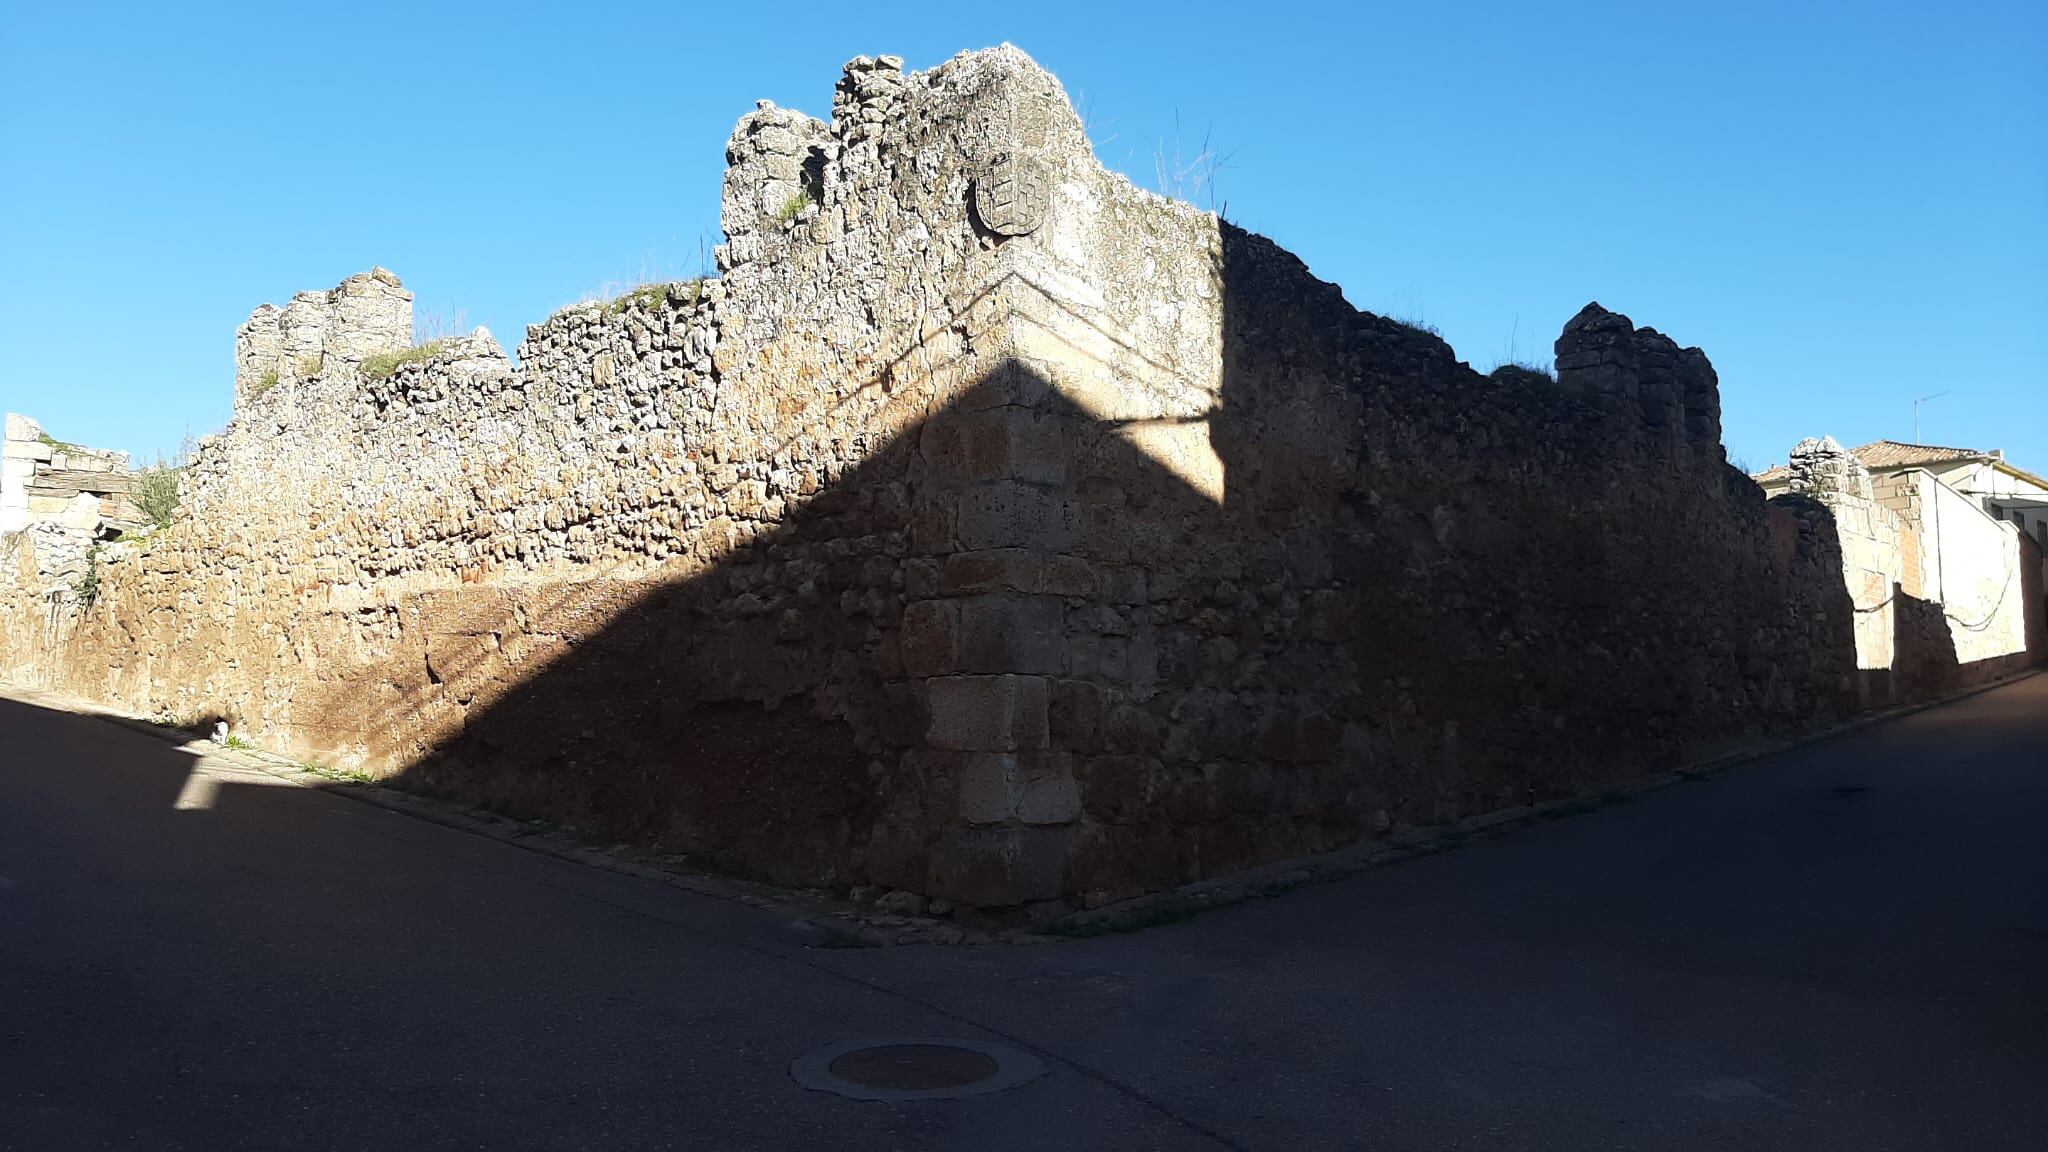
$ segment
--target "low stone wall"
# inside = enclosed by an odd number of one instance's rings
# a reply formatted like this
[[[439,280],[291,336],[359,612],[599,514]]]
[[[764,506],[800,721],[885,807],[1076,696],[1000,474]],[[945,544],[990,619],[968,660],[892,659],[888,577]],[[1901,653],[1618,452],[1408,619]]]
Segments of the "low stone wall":
[[[1381,833],[1597,787],[1766,733],[1803,730],[1856,708],[1856,630],[1833,516],[1809,498],[1772,502],[1723,460],[1716,376],[1702,353],[1591,305],[1560,336],[1557,378],[1474,373],[1437,337],[1358,310],[1273,244],[1102,170],[1056,80],[1007,47],[906,76],[888,56],[849,64],[828,123],[762,104],[729,141],[720,277],[576,307],[528,329],[515,365],[481,330],[381,373],[350,351],[254,390],[241,377],[291,359],[288,349],[243,355],[235,419],[197,454],[180,519],[133,558],[107,566],[99,602],[52,635],[19,597],[0,596],[0,669],[142,710],[227,718],[262,744],[787,882],[884,885],[982,908],[1040,911],[1119,898]],[[322,347],[383,348],[396,325],[336,317]],[[396,279],[374,273],[339,287],[395,300]]]

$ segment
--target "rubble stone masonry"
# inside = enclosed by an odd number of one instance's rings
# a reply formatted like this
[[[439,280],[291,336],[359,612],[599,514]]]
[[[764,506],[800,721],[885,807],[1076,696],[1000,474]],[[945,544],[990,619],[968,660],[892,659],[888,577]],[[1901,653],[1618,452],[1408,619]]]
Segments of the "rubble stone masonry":
[[[572,308],[528,329],[515,365],[481,329],[382,375],[361,365],[409,332],[409,295],[383,270],[255,316],[238,338],[235,418],[197,454],[179,521],[104,573],[98,601],[53,635],[32,595],[0,596],[0,671],[147,711],[228,719],[260,743],[425,790],[662,848],[788,883],[884,885],[987,909],[1088,906],[1358,839],[1598,787],[1766,733],[1811,729],[1856,707],[1856,637],[1832,515],[1808,497],[1773,503],[1723,458],[1717,380],[1704,355],[1592,304],[1559,337],[1557,378],[1480,376],[1435,336],[1356,309],[1272,243],[1103,170],[1056,80],[1007,46],[906,75],[890,56],[848,65],[827,123],[764,103],[741,120],[728,145],[720,276]]]

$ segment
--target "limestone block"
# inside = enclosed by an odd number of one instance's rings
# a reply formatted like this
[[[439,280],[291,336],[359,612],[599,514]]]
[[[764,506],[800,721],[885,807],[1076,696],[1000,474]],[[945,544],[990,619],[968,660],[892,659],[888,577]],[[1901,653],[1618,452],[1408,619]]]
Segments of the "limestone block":
[[[1083,634],[1070,637],[1067,643],[1069,670],[1072,675],[1121,684],[1128,676],[1130,643],[1127,638]]]
[[[1049,714],[1049,743],[1056,748],[1082,752],[1098,751],[1102,743],[1102,730],[1105,707],[1104,689],[1099,685],[1085,680],[1057,679],[1050,683]]]
[[[1062,893],[1067,851],[1067,829],[1060,828],[998,826],[948,828],[933,847],[929,881],[930,895],[982,907],[1004,907],[1057,897]]]
[[[1073,774],[1070,757],[1058,753],[1029,751],[1012,753],[979,753],[967,755],[959,773],[958,792],[961,819],[971,824],[992,824],[1015,820],[1034,825],[1056,825],[1070,822],[1080,814],[1080,791]]]
[[[1019,764],[1019,753],[970,753],[961,767],[958,784],[959,816],[969,824],[993,824],[1015,818],[1018,800],[1023,788],[1024,771]]]
[[[1225,464],[1212,445],[1208,420],[1160,420],[1125,426],[1122,434],[1133,448],[1177,478],[1191,490],[1214,504],[1223,504],[1226,494]]]
[[[971,489],[961,495],[954,533],[965,549],[1028,548],[1049,551],[1067,551],[1084,536],[1084,518],[1080,506],[1057,491],[1006,479]]]
[[[54,458],[54,448],[38,440],[18,440],[10,437],[0,448],[0,457],[10,461],[21,460],[33,462],[48,462]]]
[[[1081,811],[1081,796],[1078,783],[1070,771],[1049,770],[1027,777],[1016,808],[1017,819],[1028,825],[1062,825],[1077,819]]]
[[[58,521],[62,527],[76,531],[88,532],[97,528],[101,522],[99,498],[89,493],[81,493],[62,503]]]
[[[1048,742],[1049,692],[1045,677],[1023,675],[959,675],[933,679],[928,682],[928,743],[942,749],[997,752],[1044,748]]]
[[[1041,587],[1048,595],[1094,600],[1103,594],[1105,581],[1099,566],[1079,557],[1061,554],[1047,556]]]
[[[954,600],[924,600],[913,602],[905,607],[900,639],[901,655],[905,674],[915,677],[941,676],[959,669],[958,655],[959,605]]]
[[[1009,407],[1029,409],[1042,406],[1052,390],[1044,371],[1015,360],[1008,360],[979,377],[963,381],[956,393],[948,396],[954,408],[961,412],[977,412]]]
[[[958,668],[963,671],[1056,674],[1064,671],[1064,603],[1059,597],[986,594],[959,599]]]
[[[1062,420],[1023,408],[1005,407],[982,412],[951,416],[929,421],[921,433],[921,446],[934,480],[942,484],[1011,478],[1032,484],[1057,485],[1065,482],[1067,457]]]
[[[940,587],[947,593],[968,593],[998,591],[1036,592],[1041,589],[1046,558],[1044,554],[1026,549],[1011,548],[953,553],[944,559]]]

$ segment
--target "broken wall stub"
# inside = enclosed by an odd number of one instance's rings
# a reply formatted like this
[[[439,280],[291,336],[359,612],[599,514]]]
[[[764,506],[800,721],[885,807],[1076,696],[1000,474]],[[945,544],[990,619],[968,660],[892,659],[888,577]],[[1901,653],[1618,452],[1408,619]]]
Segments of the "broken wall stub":
[[[260,392],[280,382],[294,382],[333,369],[357,365],[372,355],[409,349],[413,341],[413,298],[396,275],[382,268],[351,276],[331,290],[298,293],[282,308],[267,303],[258,307],[236,333],[236,397]]]
[[[1763,732],[1805,728],[1853,708],[1854,637],[1833,521],[1816,501],[1772,505],[1722,458],[1717,381],[1703,354],[1591,305],[1560,336],[1556,381],[1501,381],[1474,373],[1437,337],[1359,310],[1271,242],[1137,188],[1099,165],[1058,82],[1007,46],[906,75],[890,56],[849,64],[826,122],[764,104],[741,119],[729,144],[719,277],[570,308],[527,330],[516,365],[481,331],[373,379],[354,354],[396,336],[396,279],[353,277],[380,320],[323,320],[321,347],[349,349],[252,391],[301,327],[260,313],[238,340],[238,413],[194,462],[183,517],[138,556],[108,568],[100,600],[52,647],[0,614],[6,670],[144,710],[227,716],[261,742],[433,791],[795,883],[888,885],[987,909],[1092,905],[1358,839],[1597,787]]]
[[[1832,513],[1841,545],[1845,586],[1851,601],[1855,630],[1859,676],[1867,704],[1887,703],[1892,694],[1884,676],[1872,674],[1893,668],[1898,655],[1895,595],[1923,596],[1917,571],[1907,572],[1906,557],[1913,550],[1912,531],[1895,511],[1878,502],[1869,473],[1855,456],[1830,437],[1803,439],[1790,453],[1791,491],[1821,502]]]

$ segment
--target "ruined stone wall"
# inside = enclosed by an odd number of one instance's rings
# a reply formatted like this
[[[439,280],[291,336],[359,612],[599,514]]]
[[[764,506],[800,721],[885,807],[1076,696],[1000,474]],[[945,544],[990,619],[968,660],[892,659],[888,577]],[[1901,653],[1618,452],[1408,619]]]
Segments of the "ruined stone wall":
[[[7,413],[4,440],[0,442],[0,533],[17,532],[33,523],[69,520],[82,527],[93,527],[103,518],[119,523],[135,523],[140,517],[127,499],[133,488],[128,453],[88,448],[55,440],[34,420],[18,413]]]
[[[1834,519],[1816,499],[1771,502],[1723,460],[1715,373],[1700,352],[1591,305],[1560,336],[1557,379],[1479,376],[1436,337],[1357,310],[1272,243],[1134,187],[1099,166],[1057,81],[1007,47],[908,75],[888,56],[849,64],[828,123],[762,104],[729,140],[720,277],[573,308],[527,330],[516,365],[481,331],[378,375],[354,352],[389,348],[396,320],[331,317],[310,372],[247,387],[293,357],[262,312],[241,334],[235,419],[197,454],[183,517],[133,559],[108,566],[101,600],[50,640],[19,599],[0,596],[0,669],[145,710],[229,718],[262,744],[786,881],[885,885],[978,907],[1044,910],[1101,902],[1381,833],[1598,787],[1765,733],[1805,729],[1855,708],[1856,634]],[[396,301],[396,279],[372,272],[316,299]]]

